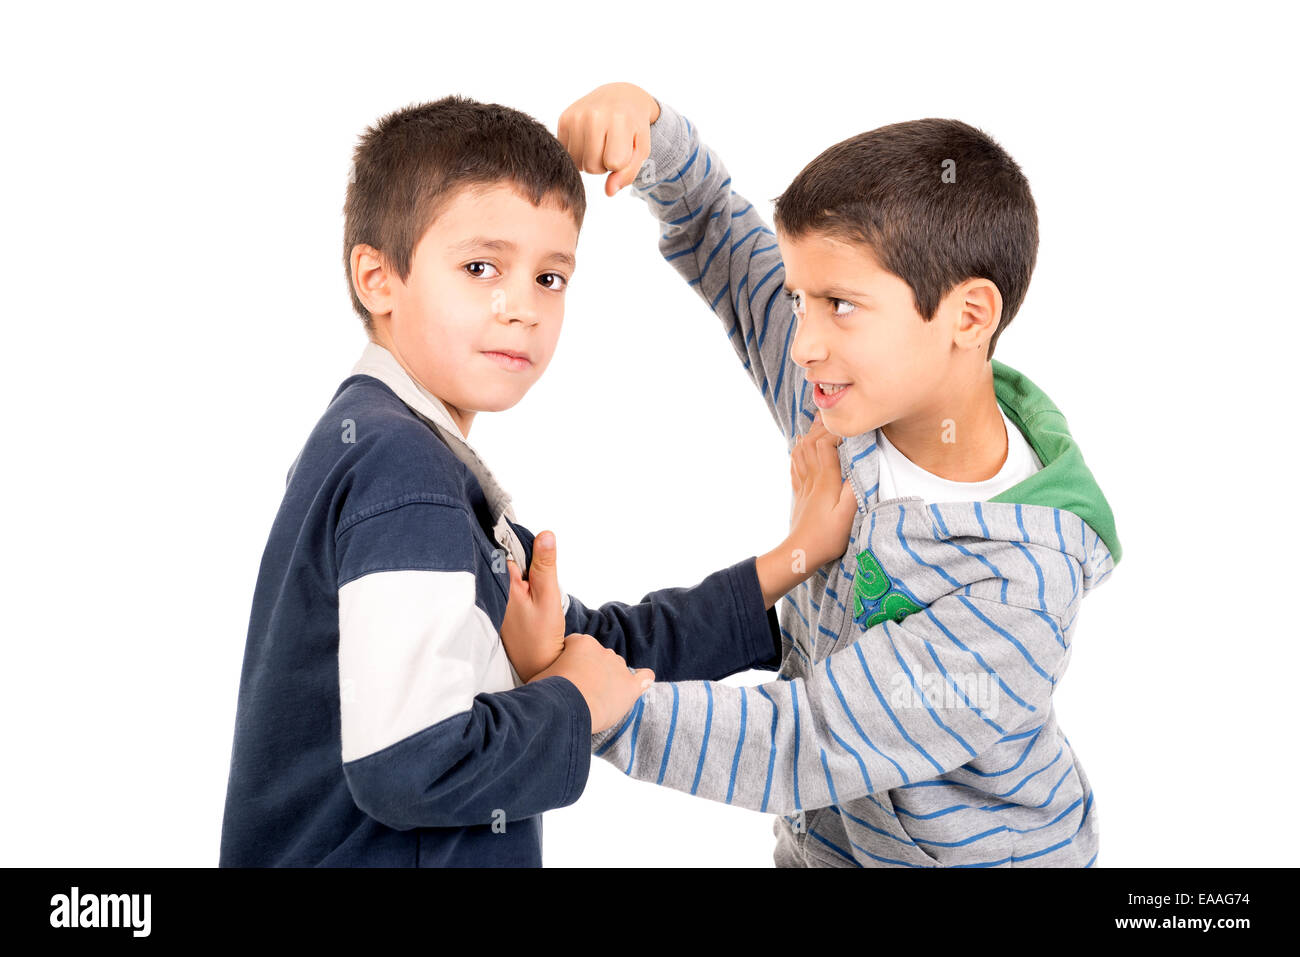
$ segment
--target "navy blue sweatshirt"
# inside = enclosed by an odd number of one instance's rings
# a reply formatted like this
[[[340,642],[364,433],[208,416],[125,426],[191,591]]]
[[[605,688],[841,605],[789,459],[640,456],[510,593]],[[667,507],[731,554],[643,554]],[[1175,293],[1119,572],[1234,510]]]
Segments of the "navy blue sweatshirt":
[[[503,518],[446,431],[432,426],[441,409],[425,405],[391,363],[377,374],[354,374],[343,382],[295,461],[262,558],[252,606],[241,679],[220,849],[220,866],[540,866],[542,811],[576,802],[588,777],[591,745],[590,712],[575,685],[559,676],[520,685],[498,637],[508,598],[509,578],[499,533]],[[592,610],[566,593],[566,632],[588,634],[663,680],[714,679],[753,667],[775,670],[781,641],[775,614],[765,609],[752,557],[710,575],[694,587],[655,590],[634,605],[610,602]],[[530,562],[533,535],[507,512],[509,526]]]

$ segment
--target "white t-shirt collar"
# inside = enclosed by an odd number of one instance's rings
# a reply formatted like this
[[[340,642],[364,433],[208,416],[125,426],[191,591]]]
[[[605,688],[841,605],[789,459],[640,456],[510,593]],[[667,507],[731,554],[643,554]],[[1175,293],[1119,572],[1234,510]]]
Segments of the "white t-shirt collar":
[[[880,474],[880,500],[906,495],[921,495],[926,502],[947,501],[984,501],[1015,485],[1041,468],[1041,463],[1023,435],[998,404],[1007,435],[1008,447],[1006,458],[998,473],[985,480],[962,482],[945,479],[922,468],[909,459],[889,441],[882,428],[877,430],[882,459]]]

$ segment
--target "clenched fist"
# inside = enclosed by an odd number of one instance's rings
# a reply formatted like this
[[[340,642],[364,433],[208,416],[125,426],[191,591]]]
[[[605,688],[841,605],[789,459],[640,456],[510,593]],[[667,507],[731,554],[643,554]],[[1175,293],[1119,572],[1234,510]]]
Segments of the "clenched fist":
[[[556,136],[582,171],[596,174],[610,172],[605,185],[606,196],[612,196],[633,181],[650,151],[650,127],[659,117],[659,104],[648,92],[632,84],[618,82],[600,86],[565,109],[559,118]]]

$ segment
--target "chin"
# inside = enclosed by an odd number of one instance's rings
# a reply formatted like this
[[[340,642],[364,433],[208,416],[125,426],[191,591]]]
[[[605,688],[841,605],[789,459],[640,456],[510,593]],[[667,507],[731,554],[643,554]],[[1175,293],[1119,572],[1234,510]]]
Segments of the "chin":
[[[835,408],[828,411],[824,409],[821,414],[823,422],[828,432],[841,437],[845,438],[871,431],[878,426],[872,422],[868,416],[862,413],[855,414],[852,410],[844,410]]]
[[[823,423],[828,433],[843,438],[854,433],[844,431],[844,427],[827,419],[823,412]]]
[[[511,409],[520,402],[526,393],[510,396],[485,397],[478,403],[478,411],[487,412],[501,412]]]

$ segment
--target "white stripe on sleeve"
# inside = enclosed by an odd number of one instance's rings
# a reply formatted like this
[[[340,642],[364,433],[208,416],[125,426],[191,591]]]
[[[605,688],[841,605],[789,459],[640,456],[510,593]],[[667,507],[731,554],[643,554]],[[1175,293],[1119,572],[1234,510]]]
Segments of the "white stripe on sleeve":
[[[476,693],[508,691],[516,686],[516,677],[489,617],[475,604],[475,577],[468,571],[401,570],[371,573],[349,582],[339,589],[339,667],[341,710],[342,759],[345,763],[372,754],[444,719],[469,709]]]

